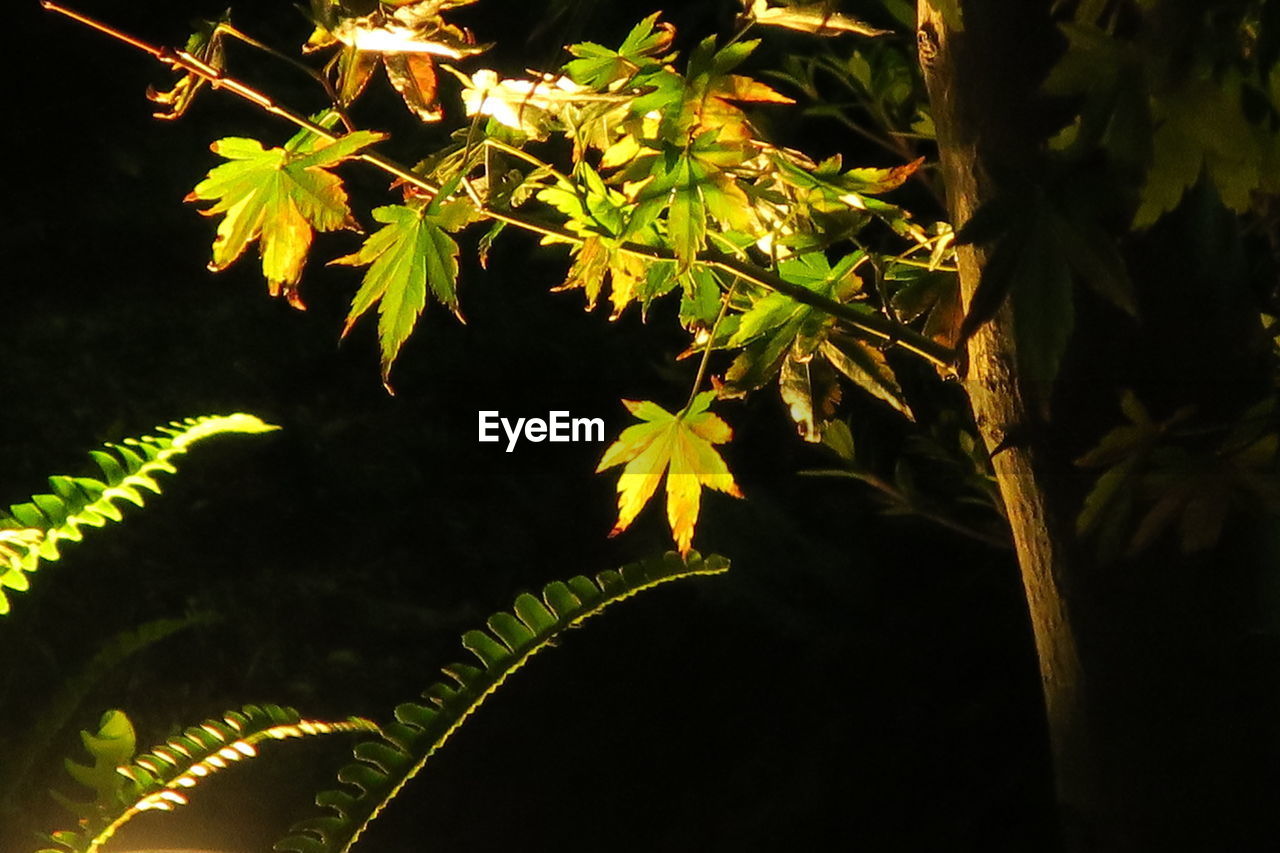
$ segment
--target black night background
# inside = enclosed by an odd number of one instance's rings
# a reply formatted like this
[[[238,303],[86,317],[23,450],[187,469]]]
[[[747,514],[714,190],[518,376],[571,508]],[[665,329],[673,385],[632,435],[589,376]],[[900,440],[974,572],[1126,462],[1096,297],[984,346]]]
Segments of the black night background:
[[[216,161],[207,146],[219,136],[247,135],[280,145],[292,129],[225,94],[206,93],[180,122],[155,122],[143,90],[170,79],[150,58],[24,2],[11,7],[6,118],[0,469],[6,504],[42,488],[45,474],[86,471],[85,450],[187,415],[248,411],[284,428],[267,436],[222,438],[191,454],[145,511],[92,534],[42,571],[0,628],[0,730],[6,749],[20,741],[57,691],[115,633],[151,619],[208,611],[217,621],[185,630],[124,662],[95,687],[25,781],[24,810],[4,817],[0,849],[34,850],[30,832],[68,823],[44,789],[72,789],[60,763],[107,708],[127,710],[144,747],[187,725],[249,702],[280,702],[315,717],[386,716],[461,654],[457,637],[522,592],[576,573],[593,573],[670,547],[661,509],[650,507],[628,535],[607,539],[616,508],[611,478],[593,474],[602,446],[522,443],[514,453],[475,441],[478,409],[535,417],[555,408],[606,420],[610,437],[626,423],[619,398],[679,399],[696,365],[672,360],[683,344],[670,311],[584,314],[581,293],[548,293],[564,276],[565,253],[518,234],[499,243],[484,271],[465,240],[460,290],[465,327],[433,305],[397,363],[394,398],[381,388],[371,322],[338,339],[358,273],[322,263],[359,245],[355,234],[321,235],[304,279],[305,314],[268,297],[252,257],[217,276],[205,270],[214,225],[181,198]],[[696,547],[732,558],[729,574],[675,585],[618,607],[531,662],[435,756],[361,843],[383,853],[492,851],[899,850],[1036,851],[1053,847],[1053,796],[1034,650],[1013,554],[959,538],[917,519],[884,517],[858,484],[798,475],[831,464],[829,453],[797,439],[775,392],[724,409],[739,435],[727,455],[748,500],[707,496]],[[137,820],[109,847],[264,851],[326,786],[351,747],[346,737],[267,746],[262,757],[206,783],[189,807]],[[644,4],[482,2],[459,17],[496,48],[486,61],[510,72],[556,60],[561,44],[586,37],[611,45],[654,7]],[[83,0],[84,10],[157,43],[181,43],[192,19],[221,12],[220,2],[147,3]],[[408,116],[382,81],[357,114],[393,135],[386,152],[409,160],[441,135]],[[271,44],[294,49],[310,28],[290,2],[257,0],[235,6],[237,24]],[[287,104],[314,110],[320,95],[305,77],[234,46],[231,66]],[[685,46],[728,25],[736,3],[701,0],[667,6]],[[892,165],[829,122],[774,128],[812,149]],[[351,163],[341,169],[354,198],[382,203],[384,177]],[[889,410],[853,403],[873,434],[893,440]],[[445,109],[459,111],[455,89],[445,84]],[[805,41],[777,38],[773,54]]]

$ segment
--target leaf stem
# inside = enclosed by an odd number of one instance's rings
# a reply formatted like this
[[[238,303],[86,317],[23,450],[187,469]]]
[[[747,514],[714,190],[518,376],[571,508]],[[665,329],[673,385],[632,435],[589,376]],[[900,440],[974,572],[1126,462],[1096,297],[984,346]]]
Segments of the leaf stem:
[[[520,159],[540,169],[544,170],[549,174],[568,185],[572,186],[573,182],[562,172],[556,169],[520,148],[490,137],[485,137],[481,144]]]
[[[708,337],[702,353],[698,370],[688,399],[680,415],[689,410],[697,396],[706,375],[717,332],[722,322],[725,317],[733,295],[740,281],[736,276],[733,282],[723,296],[717,316],[708,332]]]
[[[324,89],[332,105],[349,133],[357,129],[348,115],[335,89],[325,74],[298,60],[250,36],[229,23],[221,22],[216,25],[216,32],[223,32],[247,45],[263,52],[270,56],[291,66],[317,81]]]

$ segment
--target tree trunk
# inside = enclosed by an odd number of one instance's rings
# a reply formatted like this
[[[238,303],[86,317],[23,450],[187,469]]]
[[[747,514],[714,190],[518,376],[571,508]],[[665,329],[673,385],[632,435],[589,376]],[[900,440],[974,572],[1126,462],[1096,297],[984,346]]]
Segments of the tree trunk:
[[[1236,666],[1253,602],[1240,592],[1256,579],[1240,566],[1254,559],[1243,524],[1215,556],[1234,561],[1229,573],[1211,559],[1192,560],[1164,549],[1119,570],[1096,565],[1091,552],[1075,541],[1074,524],[1083,491],[1070,461],[1114,423],[1118,388],[1145,384],[1151,395],[1185,396],[1224,412],[1256,399],[1267,389],[1267,374],[1254,350],[1237,342],[1257,339],[1257,313],[1238,292],[1225,297],[1215,322],[1207,322],[1194,282],[1171,286],[1170,279],[1192,278],[1179,234],[1172,227],[1144,238],[1149,282],[1137,281],[1144,314],[1140,331],[1107,327],[1108,317],[1078,304],[1079,320],[1048,424],[1037,402],[1048,393],[1019,374],[1014,331],[1019,318],[1009,302],[969,340],[966,382],[976,423],[990,452],[1011,526],[1040,664],[1065,849],[1074,852],[1280,849],[1280,800],[1274,768],[1261,767],[1263,755],[1274,758],[1274,727],[1259,721],[1277,705],[1271,690],[1243,691],[1236,679],[1250,664]],[[930,94],[951,221],[960,225],[992,198],[1034,186],[1043,166],[1042,141],[1053,128],[1036,91],[1062,47],[1050,14],[1051,0],[979,0],[965,4],[962,32],[948,28],[935,0],[919,0],[919,56]],[[990,254],[988,246],[968,245],[957,250],[963,304],[969,306]],[[1203,352],[1215,353],[1217,371],[1205,371]],[[1182,351],[1151,351],[1177,341]],[[1157,296],[1143,302],[1144,288]]]

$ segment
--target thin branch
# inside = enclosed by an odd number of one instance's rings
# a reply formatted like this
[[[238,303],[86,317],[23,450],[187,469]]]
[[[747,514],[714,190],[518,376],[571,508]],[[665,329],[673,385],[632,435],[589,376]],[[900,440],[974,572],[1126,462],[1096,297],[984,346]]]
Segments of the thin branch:
[[[572,185],[572,181],[563,173],[540,160],[522,149],[508,144],[492,137],[485,137],[481,144],[487,147],[520,159],[539,169],[545,170],[549,174],[566,184]]]
[[[840,478],[857,480],[877,490],[892,502],[900,504],[911,513],[951,531],[994,548],[1005,550],[1010,550],[1012,546],[1011,540],[970,526],[945,514],[923,508],[913,503],[898,489],[886,480],[872,473],[839,469],[811,470],[798,472],[803,476]]]
[[[723,296],[717,316],[708,332],[708,337],[700,361],[698,370],[688,399],[682,412],[687,411],[692,405],[707,374],[711,354],[714,348],[716,334],[727,313],[733,295],[739,283],[739,279],[735,279]]]
[[[254,38],[228,23],[221,22],[216,27],[217,31],[225,33],[247,45],[263,52],[270,56],[295,68],[318,82],[324,89],[332,105],[349,133],[357,129],[348,115],[339,95],[329,80],[327,75],[296,59]]]
[[[940,368],[951,368],[956,361],[956,352],[907,326],[854,305],[841,303],[801,285],[787,281],[776,274],[717,251],[706,251],[695,257],[694,262],[706,268],[720,270],[757,285],[786,295],[798,302],[820,309],[843,321],[859,333],[882,342],[899,346],[924,358]],[[271,98],[202,61],[185,50],[156,47],[87,16],[59,5],[51,0],[41,0],[42,7],[61,14],[143,51],[162,63],[197,75],[208,81],[212,88],[226,90],[285,120],[322,138],[335,141],[342,136],[277,103]],[[554,242],[581,246],[584,238],[560,226],[480,205],[478,211],[483,216],[539,234]],[[441,188],[398,163],[367,149],[351,158],[363,161],[433,196]],[[675,251],[627,242],[619,246],[619,250],[632,256],[664,261],[678,261]]]

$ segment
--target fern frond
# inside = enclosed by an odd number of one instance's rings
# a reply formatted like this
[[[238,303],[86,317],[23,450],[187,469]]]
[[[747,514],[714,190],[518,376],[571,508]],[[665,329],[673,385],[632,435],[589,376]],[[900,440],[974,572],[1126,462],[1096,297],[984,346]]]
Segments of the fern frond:
[[[498,612],[487,620],[487,630],[473,630],[463,635],[462,645],[475,656],[479,665],[460,663],[442,669],[449,681],[436,683],[422,694],[426,704],[406,703],[395,708],[395,722],[382,727],[379,738],[358,744],[353,752],[357,761],[344,767],[338,774],[339,781],[351,787],[319,793],[315,802],[328,813],[296,824],[273,849],[295,853],[346,853],[368,825],[484,700],[535,654],[550,645],[558,635],[598,613],[611,604],[668,581],[691,576],[717,574],[728,570],[728,561],[715,555],[704,559],[694,551],[684,559],[674,554],[598,574],[595,581],[583,576],[545,586],[541,599],[526,593],[515,599],[513,612]]]
[[[11,818],[19,809],[17,801],[20,793],[26,790],[29,771],[46,755],[53,741],[70,723],[86,697],[100,681],[127,659],[183,630],[215,621],[215,617],[207,613],[193,613],[184,617],[153,620],[111,636],[79,672],[62,680],[56,694],[44,704],[20,739],[15,739],[7,752],[0,743],[0,767],[4,768],[4,781],[0,783],[0,819]]]
[[[11,506],[8,513],[0,512],[0,616],[11,609],[5,589],[20,592],[29,590],[29,574],[36,571],[41,561],[57,561],[61,541],[79,542],[83,537],[81,527],[102,527],[109,521],[121,521],[120,501],[144,506],[143,491],[160,492],[159,473],[177,473],[172,460],[185,453],[192,444],[212,436],[229,433],[260,433],[278,429],[249,414],[192,418],[156,428],[159,435],[145,436],[106,445],[106,449],[90,452],[102,473],[102,479],[90,477],[50,476],[51,493],[34,495],[28,502]]]
[[[139,757],[133,757],[133,729],[122,711],[107,712],[99,735],[82,732],[82,739],[96,763],[91,767],[67,761],[68,770],[76,780],[94,789],[98,796],[94,803],[78,803],[58,798],[80,818],[80,829],[55,832],[48,839],[58,846],[42,849],[38,853],[96,853],[123,825],[142,812],[152,810],[169,811],[188,802],[188,792],[203,779],[243,759],[256,756],[258,744],[267,741],[343,732],[377,732],[377,725],[357,716],[333,723],[303,719],[294,709],[272,705],[247,705],[240,711],[228,711],[221,720],[208,720],[183,732]],[[129,756],[120,759],[126,744]]]

